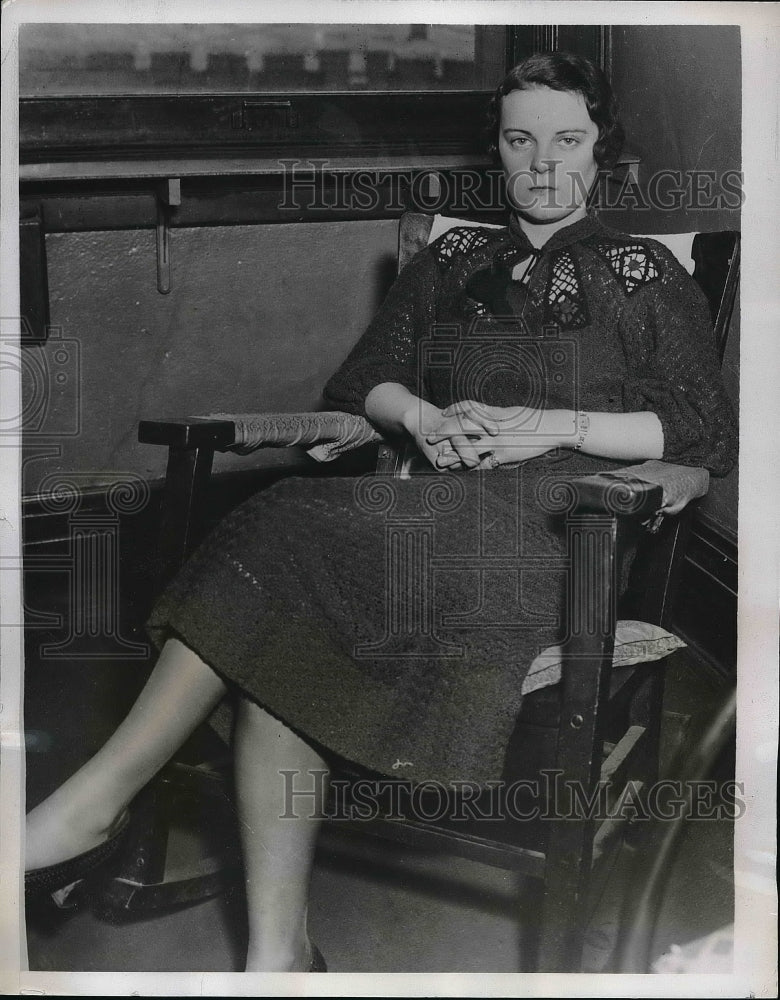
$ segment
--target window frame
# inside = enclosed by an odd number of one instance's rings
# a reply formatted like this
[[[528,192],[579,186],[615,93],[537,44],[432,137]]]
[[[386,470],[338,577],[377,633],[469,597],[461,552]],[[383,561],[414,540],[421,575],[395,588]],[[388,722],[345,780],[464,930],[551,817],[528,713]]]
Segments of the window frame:
[[[251,159],[347,157],[369,163],[385,157],[424,156],[483,159],[486,147],[484,120],[492,90],[470,90],[238,93],[167,95],[32,96],[19,98],[19,164],[155,160],[232,159],[246,162],[251,173]],[[504,34],[504,65],[508,68],[529,52],[560,47],[582,52],[609,69],[609,28],[602,26],[504,26]]]
[[[20,163],[31,163],[88,160],[199,157],[295,157],[407,155],[472,154],[484,150],[483,120],[492,92],[468,91],[375,93],[167,95],[68,97],[33,97],[20,99]],[[327,120],[343,123],[341,130],[328,131]]]

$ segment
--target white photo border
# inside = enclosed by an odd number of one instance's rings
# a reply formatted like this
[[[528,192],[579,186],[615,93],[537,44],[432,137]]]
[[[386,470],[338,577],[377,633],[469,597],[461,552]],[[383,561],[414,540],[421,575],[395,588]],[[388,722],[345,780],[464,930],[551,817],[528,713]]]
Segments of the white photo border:
[[[738,704],[737,779],[745,783],[746,818],[736,824],[735,849],[736,926],[733,976],[472,975],[468,974],[283,976],[213,973],[74,973],[26,971],[21,869],[24,798],[22,629],[4,624],[21,620],[20,580],[0,572],[0,728],[3,746],[0,761],[0,991],[10,993],[49,993],[73,995],[181,995],[496,996],[776,996],[776,888],[748,876],[750,851],[774,851],[778,714],[778,589],[780,538],[777,430],[780,426],[780,346],[778,200],[778,66],[780,5],[744,3],[643,3],[477,0],[319,0],[288,0],[283,6],[269,0],[229,0],[218,5],[197,0],[139,0],[131,5],[100,0],[5,0],[2,13],[2,147],[0,316],[19,316],[18,227],[18,28],[28,21],[125,22],[305,22],[512,23],[521,8],[527,23],[620,24],[738,24],[742,35],[744,187],[741,304]],[[15,560],[21,553],[20,449],[6,440],[0,451],[0,555]],[[19,382],[13,369],[0,368],[1,413],[19,413]]]

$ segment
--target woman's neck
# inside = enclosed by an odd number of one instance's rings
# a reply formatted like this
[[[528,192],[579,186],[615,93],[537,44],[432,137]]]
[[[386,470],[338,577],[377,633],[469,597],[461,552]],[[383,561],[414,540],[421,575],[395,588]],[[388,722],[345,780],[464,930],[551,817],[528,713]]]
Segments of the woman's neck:
[[[557,232],[587,217],[587,209],[583,207],[562,219],[549,222],[539,222],[526,218],[521,213],[516,213],[518,225],[532,246],[538,249],[544,246],[549,239]]]

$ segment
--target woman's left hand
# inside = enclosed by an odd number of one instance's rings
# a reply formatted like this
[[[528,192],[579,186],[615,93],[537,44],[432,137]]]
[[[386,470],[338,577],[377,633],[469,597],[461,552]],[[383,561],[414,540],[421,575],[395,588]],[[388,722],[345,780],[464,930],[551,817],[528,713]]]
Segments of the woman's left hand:
[[[492,441],[499,435],[500,425],[496,408],[486,407],[471,401],[464,401],[463,403],[453,404],[442,411],[442,422],[426,437],[429,445],[442,445],[442,453],[438,463],[442,467],[453,467],[461,464],[468,468],[475,468],[480,465],[486,452],[491,451],[493,446]]]
[[[559,444],[558,440],[549,434],[544,426],[545,411],[527,407],[503,407],[491,406],[470,400],[466,400],[451,405],[442,411],[443,422],[426,438],[431,445],[447,441],[448,449],[438,462],[446,467],[462,464],[469,468],[491,468],[498,464],[524,461],[544,454]]]

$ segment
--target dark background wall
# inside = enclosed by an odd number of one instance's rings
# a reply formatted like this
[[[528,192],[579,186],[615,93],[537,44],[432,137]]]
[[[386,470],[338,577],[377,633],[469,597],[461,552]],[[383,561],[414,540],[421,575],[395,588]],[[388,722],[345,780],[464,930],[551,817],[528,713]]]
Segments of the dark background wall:
[[[56,470],[83,470],[96,482],[117,471],[135,471],[153,479],[164,474],[163,451],[136,443],[138,419],[220,411],[309,409],[317,404],[321,386],[365,327],[392,277],[397,222],[378,220],[182,229],[172,231],[173,288],[166,297],[156,290],[154,236],[151,230],[49,234],[47,244],[52,323],[79,344],[79,376],[54,392],[52,416],[80,413],[80,434],[61,441],[60,456],[28,462],[25,489],[33,493],[44,474]],[[739,29],[727,27],[630,27],[613,30],[613,75],[632,149],[641,155],[642,184],[658,169],[726,171],[740,168],[740,68]],[[639,212],[612,220],[635,232],[652,233],[738,227],[738,212],[724,209],[705,212]],[[715,484],[706,504],[716,522],[736,528],[736,473]],[[734,332],[726,361],[726,375],[735,403],[738,381],[738,338]],[[259,454],[250,463],[285,462],[280,455]],[[54,354],[56,343],[29,350]],[[235,459],[222,456],[218,468],[235,465]]]
[[[640,156],[640,187],[649,209],[637,206],[630,212],[606,213],[607,221],[619,227],[645,234],[740,229],[740,209],[726,206],[734,197],[719,198],[727,175],[741,170],[741,61],[739,26],[615,26],[612,30],[612,82],[618,97],[629,148]],[[712,190],[716,204],[711,207],[665,209],[653,208],[649,194],[652,176],[663,170],[680,172],[684,180],[696,171],[715,174]],[[736,531],[737,517],[737,470],[722,480],[713,480],[704,508],[715,521]],[[724,377],[735,407],[739,404],[739,306],[737,302],[724,365]],[[709,199],[703,196],[697,199],[704,207]]]
[[[614,26],[613,31],[612,83],[619,100],[621,119],[626,130],[628,147],[641,156],[640,179],[643,191],[647,193],[652,177],[660,171],[714,172],[716,179],[713,193],[720,191],[720,182],[726,173],[741,170],[741,72],[740,29],[736,26],[671,26]],[[739,207],[729,208],[722,204],[705,207],[709,199],[701,197],[702,208],[653,209],[634,208],[633,215],[650,232],[675,232],[739,228]]]
[[[154,232],[143,230],[49,234],[47,244],[51,321],[62,330],[62,340],[78,342],[78,367],[60,391],[55,384],[48,421],[55,427],[70,426],[79,414],[80,433],[60,440],[61,456],[27,462],[26,490],[33,493],[45,473],[83,469],[96,485],[118,471],[132,471],[154,480],[165,475],[165,450],[136,442],[138,421],[207,413],[310,410],[319,406],[321,387],[368,324],[395,272],[397,221],[389,220],[174,229],[171,234],[172,288],[166,296],[157,292]],[[289,453],[263,451],[241,460],[241,467],[290,461]],[[54,372],[61,338],[52,338],[45,347],[28,348],[43,355]],[[238,466],[235,456],[217,455],[215,470]]]

